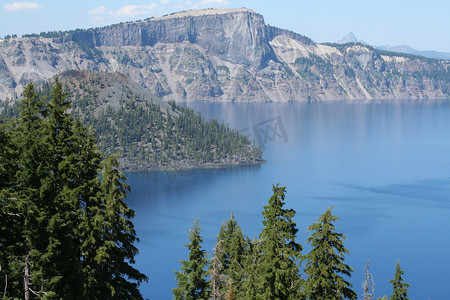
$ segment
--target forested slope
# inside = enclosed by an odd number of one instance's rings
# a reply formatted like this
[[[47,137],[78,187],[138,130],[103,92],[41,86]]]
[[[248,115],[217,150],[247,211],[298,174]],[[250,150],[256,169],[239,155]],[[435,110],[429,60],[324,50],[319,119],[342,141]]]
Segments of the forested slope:
[[[204,121],[200,114],[172,102],[166,103],[122,74],[118,73],[104,73],[89,71],[69,71],[61,74],[59,78],[72,104],[72,115],[82,121],[84,125],[91,125],[97,136],[100,150],[109,155],[116,153],[120,154],[121,169],[126,170],[142,171],[147,170],[172,170],[192,168],[207,168],[224,167],[232,165],[258,164],[263,162],[260,148],[252,145],[249,139],[216,120]],[[13,102],[4,104],[1,114],[3,118],[12,117],[17,114]],[[40,94],[49,96],[50,88],[50,82],[42,85]]]

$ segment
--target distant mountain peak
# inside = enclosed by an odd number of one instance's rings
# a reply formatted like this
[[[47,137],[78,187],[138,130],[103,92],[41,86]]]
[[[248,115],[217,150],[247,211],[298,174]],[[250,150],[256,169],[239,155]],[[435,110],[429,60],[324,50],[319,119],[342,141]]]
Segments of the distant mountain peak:
[[[356,43],[359,41],[353,32],[349,32],[348,34],[343,37],[343,38],[336,42],[338,44]]]
[[[266,24],[262,15],[245,8],[237,9],[215,9],[197,10],[175,13],[168,16],[81,30],[36,34],[21,38],[11,37],[0,42],[0,100],[15,99],[28,82],[39,82],[67,70],[96,70],[106,72],[120,72],[134,81],[121,87],[119,78],[110,78],[100,74],[100,88],[96,90],[103,102],[98,102],[98,108],[107,102],[117,104],[122,96],[126,97],[129,89],[137,91],[137,95],[146,94],[135,85],[140,85],[164,100],[187,101],[253,101],[270,102],[338,100],[342,99],[447,98],[450,93],[449,62],[434,62],[411,56],[378,51],[357,39],[354,33],[349,33],[341,42],[345,45],[319,44],[299,34]],[[72,72],[78,78],[82,73]]]

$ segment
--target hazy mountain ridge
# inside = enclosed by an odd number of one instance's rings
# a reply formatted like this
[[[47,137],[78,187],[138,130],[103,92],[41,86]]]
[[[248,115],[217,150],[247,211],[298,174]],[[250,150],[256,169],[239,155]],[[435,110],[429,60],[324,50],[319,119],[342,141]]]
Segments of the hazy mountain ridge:
[[[395,52],[398,52],[410,54],[422,56],[430,58],[439,59],[450,60],[450,53],[431,50],[417,50],[409,46],[405,45],[401,45],[399,46],[378,46],[377,49]]]
[[[450,93],[450,62],[434,60],[383,51],[361,44],[316,44],[308,38],[286,30],[266,25],[262,16],[248,9],[209,9],[177,13],[162,17],[112,25],[106,27],[4,40],[0,42],[0,100],[20,92],[23,85],[30,81],[40,81],[70,69],[80,70],[87,69],[123,73],[165,100],[192,101],[311,101],[342,99],[448,98]]]
[[[409,54],[435,59],[450,60],[450,53],[431,50],[417,50],[407,45],[392,46],[386,45],[381,46],[373,46],[380,50]],[[369,45],[364,41],[358,39],[352,31],[347,34],[343,38],[336,42],[337,44],[358,43]]]

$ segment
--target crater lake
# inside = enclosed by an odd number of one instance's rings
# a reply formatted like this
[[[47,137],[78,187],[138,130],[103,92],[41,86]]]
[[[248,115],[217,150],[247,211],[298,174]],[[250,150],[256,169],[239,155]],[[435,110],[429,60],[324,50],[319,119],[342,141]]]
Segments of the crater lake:
[[[132,190],[126,201],[138,214],[133,220],[140,240],[136,266],[149,277],[149,283],[140,285],[143,296],[148,299],[173,299],[171,289],[177,287],[173,271],[180,269],[180,260],[187,260],[188,231],[197,215],[203,234],[203,248],[211,254],[222,222],[229,219],[232,212],[245,234],[252,238],[260,234],[262,227],[262,211],[272,193],[272,183],[287,187],[286,207],[296,210],[295,220],[299,231],[296,240],[305,248],[301,253],[306,254],[310,249],[306,241],[309,234],[306,229],[331,205],[335,206],[333,213],[341,218],[335,223],[336,231],[346,235],[345,246],[350,251],[345,260],[354,270],[350,280],[356,293],[361,297],[365,263],[370,259],[370,272],[374,277],[376,298],[391,294],[393,288],[389,282],[394,277],[395,265],[398,259],[404,272],[404,281],[411,285],[408,295],[413,299],[446,299],[450,293],[449,277],[450,261],[448,253],[450,240],[450,102],[441,100],[411,101],[370,101],[303,103],[189,103],[185,105],[201,112],[205,119],[216,118],[247,135],[263,148],[263,157],[267,162],[261,165],[209,170],[193,170],[174,172],[125,173]]]

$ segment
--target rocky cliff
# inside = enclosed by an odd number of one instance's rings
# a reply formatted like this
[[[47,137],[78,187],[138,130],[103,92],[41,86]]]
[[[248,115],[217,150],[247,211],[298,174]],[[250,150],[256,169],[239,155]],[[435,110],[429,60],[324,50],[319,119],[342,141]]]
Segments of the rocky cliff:
[[[369,46],[351,43],[342,45],[334,44],[316,44],[308,38],[296,33],[266,25],[262,16],[248,9],[209,9],[176,13],[162,17],[92,29],[50,33],[0,40],[0,100],[18,94],[27,82],[45,80],[63,71],[91,69],[106,72],[121,72],[159,96],[166,100],[189,101],[314,101],[342,99],[450,98],[450,61],[427,59],[421,57],[377,50]]]

